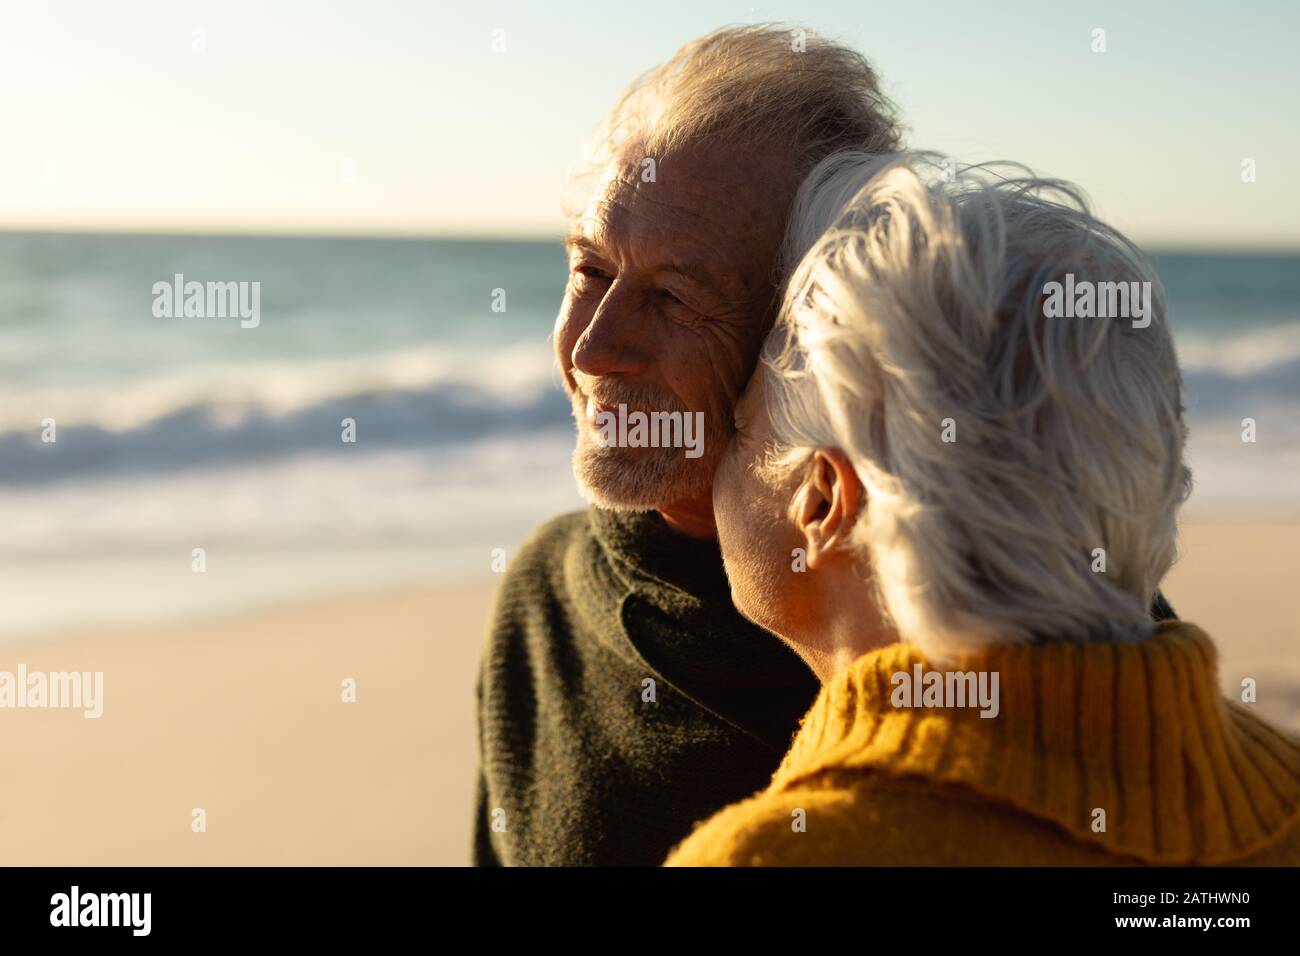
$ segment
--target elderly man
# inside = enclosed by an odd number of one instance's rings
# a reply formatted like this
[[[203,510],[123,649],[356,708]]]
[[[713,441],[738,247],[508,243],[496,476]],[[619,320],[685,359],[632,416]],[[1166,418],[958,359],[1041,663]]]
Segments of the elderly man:
[[[481,774],[475,844],[476,863],[516,865],[658,865],[698,820],[766,785],[818,689],[809,668],[774,637],[743,619],[732,606],[716,540],[711,504],[712,476],[732,431],[734,403],[746,384],[779,298],[780,250],[790,205],[801,180],[818,161],[843,148],[882,154],[900,145],[894,113],[868,63],[855,51],[781,28],[726,29],[691,43],[634,84],[615,107],[587,158],[589,197],[577,208],[568,240],[570,279],[555,330],[556,353],[578,424],[573,470],[592,508],[555,519],[537,530],[510,565],[490,628],[479,680]],[[703,444],[697,453],[622,439],[626,429],[605,427],[628,412],[703,414]]]
[[[585,159],[595,187],[574,216],[569,240],[570,280],[554,331],[557,356],[578,421],[574,471],[592,509],[554,519],[537,531],[510,564],[491,626],[480,676],[481,783],[474,857],[479,864],[659,864],[696,821],[765,785],[818,688],[812,674],[781,642],[742,619],[731,605],[714,532],[710,490],[714,470],[731,432],[733,403],[744,388],[777,302],[778,257],[788,209],[802,177],[824,156],[843,147],[885,152],[899,145],[895,119],[870,66],[858,53],[786,30],[756,27],[723,30],[689,44],[627,90]],[[703,453],[689,458],[681,448],[627,447],[602,439],[596,418],[621,406],[645,412],[703,412]]]

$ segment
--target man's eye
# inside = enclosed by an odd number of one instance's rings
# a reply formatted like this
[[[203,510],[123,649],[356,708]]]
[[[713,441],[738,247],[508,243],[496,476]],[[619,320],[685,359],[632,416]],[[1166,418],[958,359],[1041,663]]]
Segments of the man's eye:
[[[695,323],[708,314],[692,299],[684,298],[676,292],[661,288],[655,292],[667,315],[671,316],[675,321]]]
[[[610,282],[613,278],[611,274],[599,268],[590,266],[578,266],[573,270],[574,282],[580,288],[593,288]]]

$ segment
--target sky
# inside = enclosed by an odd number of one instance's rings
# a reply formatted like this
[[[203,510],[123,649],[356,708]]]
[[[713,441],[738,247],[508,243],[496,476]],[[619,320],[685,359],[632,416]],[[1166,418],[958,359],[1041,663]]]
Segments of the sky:
[[[1300,124],[1296,120],[1300,91],[1300,3],[869,2],[865,0],[757,4],[696,0],[611,3],[375,0],[369,2],[64,0],[27,4],[4,0],[0,72],[0,229],[484,236],[554,236],[563,233],[560,194],[575,151],[628,81],[670,56],[684,41],[729,23],[789,22],[855,46],[872,60],[905,118],[909,145],[940,150],[965,162],[1009,158],[1081,184],[1103,216],[1144,244],[1174,247],[1300,250]],[[1242,182],[1245,160],[1254,162],[1255,182]],[[1093,52],[1098,29],[1105,31],[1105,52]]]

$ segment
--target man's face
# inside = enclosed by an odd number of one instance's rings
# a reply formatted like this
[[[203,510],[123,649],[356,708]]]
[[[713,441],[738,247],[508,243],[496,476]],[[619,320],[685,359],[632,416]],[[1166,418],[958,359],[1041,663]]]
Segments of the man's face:
[[[625,148],[609,166],[568,240],[570,278],[555,330],[557,355],[579,428],[573,468],[585,495],[597,505],[616,508],[661,509],[701,504],[708,509],[713,474],[731,434],[733,407],[751,372],[773,310],[778,255],[786,213],[797,184],[792,163],[739,148],[696,146],[656,159],[653,182],[645,172],[644,153]],[[703,449],[699,457],[688,457],[681,447],[616,447],[605,442],[596,415],[617,411],[621,403],[627,411],[703,413]]]

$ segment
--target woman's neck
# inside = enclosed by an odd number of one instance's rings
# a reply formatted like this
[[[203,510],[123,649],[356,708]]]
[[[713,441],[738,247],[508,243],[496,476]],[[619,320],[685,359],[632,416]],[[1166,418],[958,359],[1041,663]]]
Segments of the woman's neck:
[[[842,568],[837,568],[831,574],[822,576],[823,586],[807,628],[798,639],[786,639],[792,648],[808,665],[824,685],[863,654],[897,642],[899,638],[865,586],[860,570],[847,564]]]

